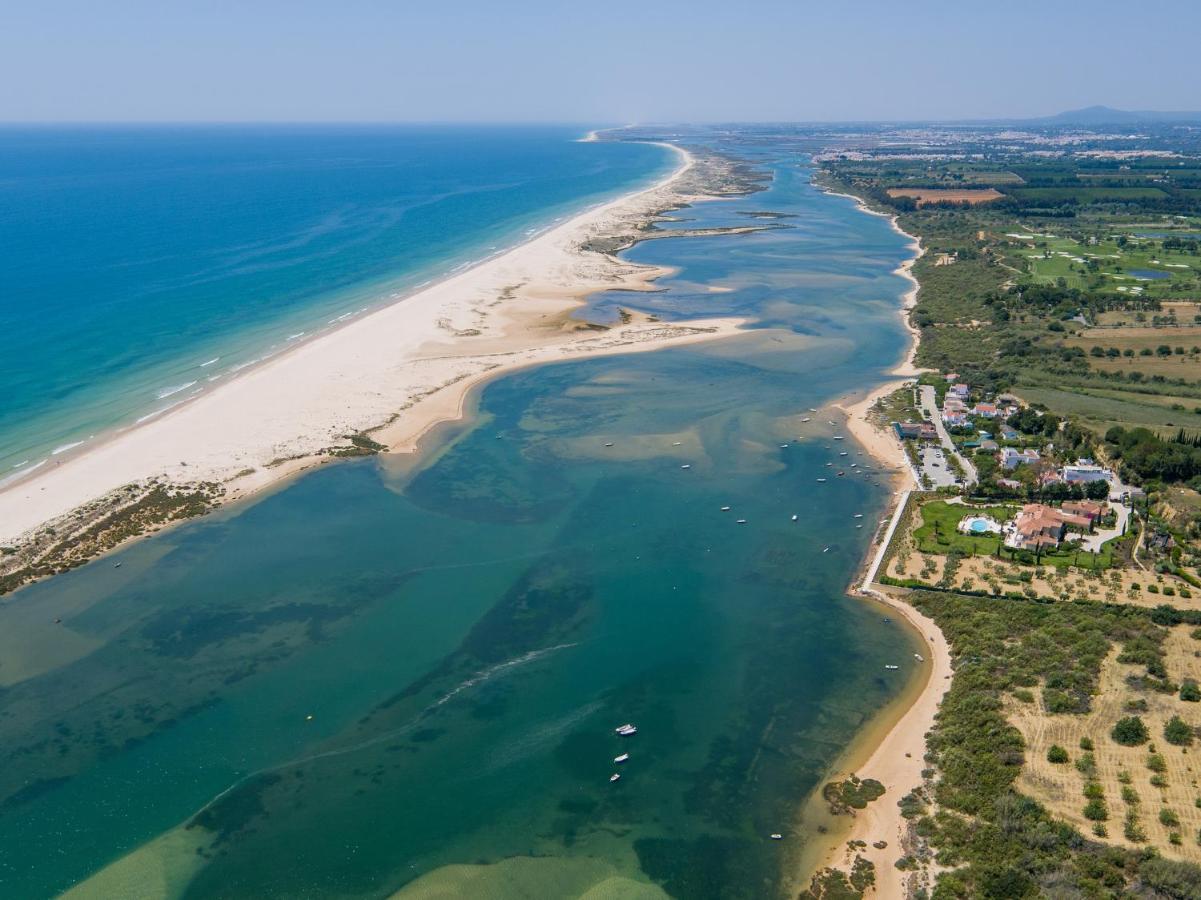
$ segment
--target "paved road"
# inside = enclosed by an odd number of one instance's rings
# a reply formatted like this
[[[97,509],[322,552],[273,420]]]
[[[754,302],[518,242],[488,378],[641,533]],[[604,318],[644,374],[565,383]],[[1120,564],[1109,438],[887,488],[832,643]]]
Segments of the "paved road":
[[[928,415],[938,434],[945,452],[954,456],[962,467],[968,484],[974,484],[978,479],[978,474],[973,464],[959,453],[946,429],[937,406],[937,400],[934,387],[930,385],[920,385],[920,402],[922,410]]]

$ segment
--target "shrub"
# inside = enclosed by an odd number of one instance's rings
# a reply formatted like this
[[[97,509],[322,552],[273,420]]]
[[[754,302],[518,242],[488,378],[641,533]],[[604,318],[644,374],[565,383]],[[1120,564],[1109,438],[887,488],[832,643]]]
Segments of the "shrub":
[[[1178,827],[1180,823],[1179,818],[1175,812],[1167,808],[1162,808],[1159,813],[1159,820],[1161,824],[1167,827]]]
[[[1156,773],[1164,773],[1167,767],[1165,758],[1161,754],[1153,753],[1148,756],[1146,763],[1147,768]]]
[[[1091,799],[1084,808],[1083,813],[1085,817],[1091,821],[1103,821],[1108,818],[1108,814],[1105,802],[1101,799]]]
[[[1191,745],[1193,738],[1193,729],[1178,716],[1173,716],[1164,727],[1164,738],[1170,743],[1179,746],[1186,746]]]
[[[1180,694],[1180,700],[1188,702],[1197,702],[1201,701],[1201,688],[1195,680],[1189,679],[1185,679],[1181,685]]]
[[[1136,746],[1147,742],[1149,738],[1147,727],[1138,716],[1130,716],[1119,720],[1111,731],[1111,738],[1117,743],[1124,746]]]
[[[1065,748],[1058,745],[1051,745],[1047,753],[1047,758],[1049,762],[1057,764],[1067,763],[1069,760],[1069,755]]]
[[[1091,738],[1086,736],[1081,738],[1079,744],[1081,750],[1090,751],[1094,750],[1094,744]]]

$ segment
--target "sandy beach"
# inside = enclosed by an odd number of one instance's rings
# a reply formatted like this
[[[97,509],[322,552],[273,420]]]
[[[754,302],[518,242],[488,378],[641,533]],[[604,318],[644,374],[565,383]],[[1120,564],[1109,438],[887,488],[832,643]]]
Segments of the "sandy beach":
[[[894,862],[904,854],[909,825],[896,802],[922,784],[927,732],[933,727],[936,714],[953,675],[948,643],[934,622],[906,603],[903,597],[886,592],[872,582],[884,548],[898,524],[902,505],[916,485],[904,448],[889,427],[879,427],[867,417],[873,405],[923,371],[914,364],[920,335],[908,317],[917,300],[919,285],[911,270],[924,251],[917,239],[900,229],[895,217],[873,210],[856,197],[839,193],[854,200],[861,211],[887,217],[895,231],[911,239],[914,255],[895,271],[911,282],[911,288],[904,294],[899,312],[911,339],[910,349],[892,374],[905,377],[883,383],[864,395],[845,398],[835,405],[847,415],[847,427],[858,442],[881,464],[894,469],[893,487],[896,493],[888,511],[888,525],[871,547],[851,593],[871,602],[883,604],[903,619],[924,646],[921,671],[895,701],[879,713],[837,762],[825,781],[839,781],[852,774],[881,782],[887,791],[881,798],[856,811],[854,817],[829,824],[828,839],[803,856],[804,885],[815,871],[832,867],[848,870],[858,854],[875,866],[876,882],[870,893],[883,898],[908,897],[911,873],[897,869]],[[801,818],[808,823],[822,818],[825,804],[819,792],[811,798]],[[862,842],[867,846],[852,850],[849,842]]]
[[[218,484],[224,501],[247,496],[300,470],[328,460],[330,448],[346,447],[349,436],[366,432],[391,449],[409,451],[434,424],[461,415],[465,394],[486,380],[521,367],[594,355],[628,353],[716,338],[734,332],[742,322],[730,318],[667,324],[634,313],[612,328],[599,328],[570,318],[587,295],[607,289],[646,291],[665,270],[633,264],[587,246],[591,242],[633,241],[657,213],[692,199],[682,185],[695,160],[683,150],[672,147],[681,159],[675,171],[655,185],[588,210],[512,250],[288,350],[215,389],[142,424],[55,459],[46,468],[0,490],[0,544],[18,545],[46,522],[61,527],[82,521],[71,513],[127,485],[159,479],[170,485]]]

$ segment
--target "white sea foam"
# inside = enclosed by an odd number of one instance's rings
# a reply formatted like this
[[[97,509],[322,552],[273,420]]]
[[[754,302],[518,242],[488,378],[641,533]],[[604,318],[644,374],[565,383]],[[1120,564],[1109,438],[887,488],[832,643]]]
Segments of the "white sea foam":
[[[86,442],[81,440],[56,447],[52,452],[51,455],[57,455],[79,446]]]
[[[286,341],[292,341],[297,339],[305,335],[307,333],[304,331],[297,333],[288,336]]]
[[[13,465],[12,468],[17,469],[28,464],[29,460],[27,459]]]
[[[184,401],[180,400],[162,407],[135,420],[135,424],[141,424],[162,414],[179,405]]]
[[[0,480],[0,487],[17,481],[25,477],[45,464],[48,460],[44,459],[33,465],[23,469]],[[23,463],[18,465],[25,465]]]
[[[181,392],[195,385],[197,381],[191,381],[187,383],[162,389],[156,395],[156,399],[164,399],[173,395]]]
[[[207,367],[212,365],[219,361],[221,357],[216,357],[205,362],[200,364],[200,367]]]

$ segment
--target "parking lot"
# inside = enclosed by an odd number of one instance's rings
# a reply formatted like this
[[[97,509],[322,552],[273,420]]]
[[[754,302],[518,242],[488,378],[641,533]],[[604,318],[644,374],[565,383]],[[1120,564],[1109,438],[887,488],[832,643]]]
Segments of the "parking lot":
[[[918,456],[921,464],[920,469],[922,474],[928,481],[932,488],[936,488],[954,485],[956,481],[955,474],[948,465],[944,452],[940,447],[926,446],[918,449]]]

